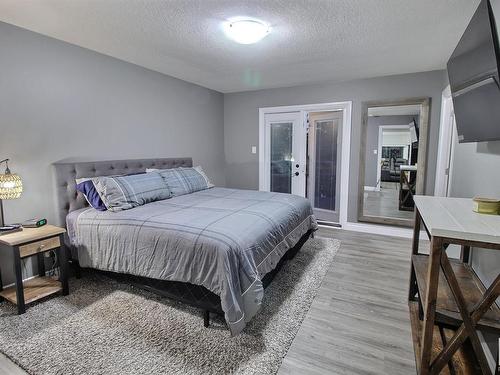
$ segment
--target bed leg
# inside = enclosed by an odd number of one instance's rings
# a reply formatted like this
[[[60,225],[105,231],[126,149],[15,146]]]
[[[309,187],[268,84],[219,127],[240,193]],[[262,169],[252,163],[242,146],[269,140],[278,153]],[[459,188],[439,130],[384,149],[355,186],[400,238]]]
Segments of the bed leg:
[[[81,268],[78,261],[73,260],[71,263],[75,277],[77,278],[75,279],[80,279],[81,277]]]
[[[203,312],[204,322],[204,327],[207,328],[209,327],[210,321],[210,314],[208,310],[204,310]]]

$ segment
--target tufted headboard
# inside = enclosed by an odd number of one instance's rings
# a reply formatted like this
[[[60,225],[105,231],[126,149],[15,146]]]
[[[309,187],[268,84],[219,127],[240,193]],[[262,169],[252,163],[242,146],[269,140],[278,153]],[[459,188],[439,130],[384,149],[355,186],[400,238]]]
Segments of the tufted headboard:
[[[77,193],[75,179],[79,178],[116,175],[145,172],[146,168],[152,168],[165,169],[179,167],[192,167],[192,158],[188,157],[185,158],[169,158],[147,159],[120,160],[112,161],[76,162],[57,162],[53,164],[55,171],[55,196],[57,215],[57,225],[66,227],[66,217],[69,212],[88,206],[83,194]]]

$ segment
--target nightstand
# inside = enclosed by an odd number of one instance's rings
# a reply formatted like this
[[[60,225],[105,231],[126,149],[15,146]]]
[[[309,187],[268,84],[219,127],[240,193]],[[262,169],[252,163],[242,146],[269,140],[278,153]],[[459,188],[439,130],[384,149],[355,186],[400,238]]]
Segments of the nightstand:
[[[15,286],[3,289],[0,269],[0,301],[6,300],[17,305],[19,315],[25,313],[26,305],[53,294],[61,292],[64,296],[69,294],[68,279],[68,265],[66,251],[64,244],[64,237],[65,229],[50,225],[48,225],[38,228],[24,228],[22,231],[0,236],[0,251],[8,251],[12,252],[13,258],[13,266],[16,279]],[[58,248],[58,256],[60,271],[60,280],[45,276],[44,253]],[[39,276],[23,282],[22,277],[21,260],[27,258],[36,256],[38,261]]]

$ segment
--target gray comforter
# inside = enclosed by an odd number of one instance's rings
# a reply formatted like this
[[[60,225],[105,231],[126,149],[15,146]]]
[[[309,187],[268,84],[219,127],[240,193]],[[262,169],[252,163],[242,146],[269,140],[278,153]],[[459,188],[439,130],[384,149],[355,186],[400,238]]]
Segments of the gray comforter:
[[[294,195],[221,188],[211,189],[152,203],[121,212],[102,212],[89,208],[73,211],[67,216],[68,232],[71,240],[78,250],[80,264],[85,267],[158,279],[187,282],[203,286],[219,296],[227,323],[233,335],[238,334],[258,311],[263,297],[262,277],[273,269],[287,250],[295,245],[307,231],[317,229],[310,202],[306,199]]]

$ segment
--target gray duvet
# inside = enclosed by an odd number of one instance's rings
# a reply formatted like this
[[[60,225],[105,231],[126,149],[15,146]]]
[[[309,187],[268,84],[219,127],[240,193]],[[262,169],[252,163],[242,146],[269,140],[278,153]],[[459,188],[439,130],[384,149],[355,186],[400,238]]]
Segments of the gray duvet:
[[[263,297],[262,277],[273,269],[287,250],[295,245],[306,232],[317,228],[309,200],[294,195],[221,188],[213,188],[194,193],[151,203],[121,212],[102,212],[89,208],[73,211],[67,216],[68,232],[72,243],[78,250],[80,266],[158,279],[187,282],[203,286],[220,296],[225,318],[232,334],[237,335],[258,311]]]

